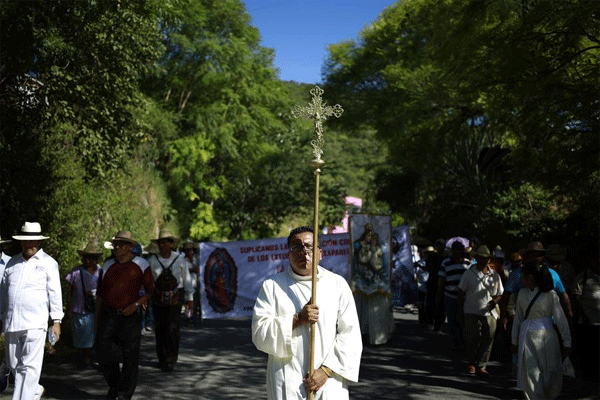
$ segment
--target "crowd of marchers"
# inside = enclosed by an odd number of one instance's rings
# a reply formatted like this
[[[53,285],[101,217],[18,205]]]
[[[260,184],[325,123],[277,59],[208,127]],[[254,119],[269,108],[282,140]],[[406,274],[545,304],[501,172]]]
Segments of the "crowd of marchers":
[[[47,339],[52,350],[61,337],[61,326],[65,321],[71,325],[74,347],[81,349],[80,367],[97,366],[107,383],[106,399],[131,399],[137,386],[141,335],[153,331],[156,339],[157,367],[168,373],[174,369],[178,359],[181,323],[201,318],[197,282],[199,267],[196,244],[187,241],[179,249],[177,237],[164,230],[146,247],[142,247],[128,230],[119,231],[103,245],[112,254],[101,263],[103,251],[97,243],[90,243],[78,252],[82,262],[66,275],[66,314],[63,310],[61,281],[57,262],[42,249],[45,237],[38,222],[26,222],[12,239],[20,243],[21,252],[11,257],[0,247],[0,317],[6,348],[0,370],[0,391],[5,390],[10,373],[14,378],[13,400],[40,400],[46,391],[39,383]],[[552,399],[560,396],[564,374],[574,371],[597,380],[600,328],[600,258],[597,248],[590,248],[576,258],[579,265],[569,263],[565,247],[534,242],[508,255],[498,246],[492,250],[473,239],[467,244],[461,240],[437,241],[434,246],[423,246],[420,250],[421,258],[415,264],[415,277],[419,294],[419,323],[424,328],[438,331],[445,325],[453,350],[464,351],[466,373],[484,378],[494,373],[487,365],[494,347],[505,353],[513,363],[518,385],[527,399]],[[319,398],[349,399],[348,383],[357,381],[362,347],[360,325],[351,289],[343,278],[319,266],[315,277],[320,307],[312,303],[312,259],[315,253],[321,261],[322,252],[318,243],[314,244],[312,227],[298,227],[287,238],[289,265],[287,269],[264,282],[255,305],[252,322],[252,340],[258,349],[268,354],[267,391],[269,399],[304,398],[312,391]],[[308,347],[312,347],[313,369],[309,368]],[[315,330],[314,345],[309,346],[311,325]],[[96,352],[97,365],[92,364],[92,349]],[[11,242],[0,238],[0,246]]]
[[[21,252],[10,258],[3,247],[12,241],[0,239],[1,250],[0,269],[0,315],[6,348],[0,370],[0,391],[6,390],[11,373],[14,378],[13,400],[39,400],[45,394],[45,388],[39,384],[46,342],[50,345],[48,352],[56,351],[53,346],[61,339],[61,323],[66,322],[71,325],[74,347],[81,350],[79,368],[98,367],[108,386],[106,399],[131,399],[137,385],[139,366],[141,333],[154,331],[156,340],[157,367],[166,372],[173,370],[178,358],[183,305],[185,305],[185,320],[191,323],[199,318],[199,300],[195,290],[199,268],[196,244],[186,241],[178,252],[178,238],[165,230],[144,249],[128,230],[119,231],[103,245],[112,254],[101,263],[103,251],[97,243],[90,243],[78,252],[82,262],[66,275],[66,313],[63,312],[62,291],[58,263],[43,250],[43,241],[50,238],[42,234],[41,224],[34,222],[25,222],[19,234],[12,237],[20,242]],[[96,353],[98,364],[92,364],[92,349]]]
[[[598,379],[600,323],[600,260],[598,249],[589,248],[575,258],[580,264],[577,269],[568,261],[566,248],[557,244],[546,246],[536,241],[507,255],[499,245],[492,250],[474,238],[466,243],[457,238],[447,241],[440,239],[433,246],[422,246],[419,250],[420,257],[415,263],[415,276],[419,297],[418,305],[419,323],[423,328],[438,331],[446,324],[451,350],[464,353],[465,373],[486,378],[492,373],[487,365],[493,350],[501,360],[511,360],[517,383],[527,399],[554,399],[561,395],[563,375],[573,375],[575,370],[585,378]]]

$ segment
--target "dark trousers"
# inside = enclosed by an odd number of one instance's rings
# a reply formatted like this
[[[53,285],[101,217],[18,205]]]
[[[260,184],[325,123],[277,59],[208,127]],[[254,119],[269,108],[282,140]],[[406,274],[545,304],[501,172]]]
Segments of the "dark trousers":
[[[177,362],[180,340],[181,314],[181,304],[174,306],[168,306],[166,307],[153,305],[155,327],[156,349],[160,367],[169,364],[173,365]]]
[[[138,311],[129,317],[118,315],[115,310],[103,305],[99,317],[96,339],[96,348],[99,364],[105,379],[111,391],[122,395],[130,400],[136,388],[138,377],[141,330],[140,331],[141,315]],[[121,369],[118,362],[124,363]]]

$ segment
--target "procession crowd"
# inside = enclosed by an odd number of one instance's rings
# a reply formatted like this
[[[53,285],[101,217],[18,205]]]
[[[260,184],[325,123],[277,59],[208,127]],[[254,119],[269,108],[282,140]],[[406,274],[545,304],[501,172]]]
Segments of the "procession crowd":
[[[60,340],[63,318],[71,325],[74,347],[81,350],[80,368],[92,367],[92,349],[108,388],[106,399],[132,399],[138,379],[141,334],[155,331],[157,367],[166,372],[173,371],[178,358],[181,322],[200,318],[197,278],[200,269],[195,243],[185,242],[178,251],[178,238],[163,229],[148,247],[142,247],[128,231],[119,231],[104,245],[112,254],[101,263],[102,250],[97,243],[90,243],[78,252],[82,262],[66,275],[66,316],[64,312],[58,263],[41,248],[45,237],[38,222],[26,222],[14,239],[20,242],[21,252],[10,258],[2,248],[0,263],[0,315],[6,347],[4,366],[0,379],[0,392],[6,388],[9,372],[14,376],[13,400],[41,399],[45,390],[39,383],[46,340],[53,346]],[[554,399],[561,394],[563,374],[573,373],[572,359],[579,374],[598,379],[600,323],[600,265],[597,248],[579,255],[577,269],[568,262],[565,247],[534,242],[506,257],[500,246],[492,250],[473,239],[467,243],[441,240],[420,249],[421,258],[415,263],[415,277],[419,294],[419,323],[424,329],[439,330],[445,325],[453,348],[464,352],[466,373],[485,378],[494,373],[487,365],[493,350],[514,365],[518,385],[527,399]],[[322,257],[320,246],[314,254],[312,227],[298,227],[288,237],[289,268],[263,283],[254,310],[252,325],[252,340],[258,349],[268,354],[267,385],[268,399],[305,398],[308,390],[318,394],[317,398],[348,399],[348,382],[357,381],[362,347],[360,324],[352,291],[345,279],[319,266],[318,272],[320,308],[311,302],[312,256]],[[310,361],[305,355],[310,339],[309,326],[317,326],[314,371],[305,376]],[[11,242],[0,238],[0,246]]]
[[[166,372],[173,370],[178,358],[183,305],[186,305],[183,319],[190,321],[199,318],[199,302],[196,292],[198,269],[197,245],[187,241],[178,252],[176,236],[162,230],[147,248],[142,248],[129,231],[120,231],[103,246],[111,251],[111,255],[101,263],[103,251],[97,243],[90,243],[78,252],[82,262],[66,275],[66,313],[63,313],[62,291],[58,263],[42,249],[43,240],[49,237],[42,235],[40,223],[27,221],[14,239],[20,241],[22,252],[11,258],[2,248],[0,267],[0,317],[5,338],[6,354],[0,377],[0,392],[6,388],[10,374],[14,375],[13,400],[38,400],[44,395],[45,388],[39,384],[47,333],[50,352],[55,351],[53,346],[60,340],[63,317],[70,323],[74,347],[81,350],[80,368],[92,367],[92,350],[95,350],[99,369],[105,378],[108,388],[106,399],[131,399],[137,384],[141,333],[154,331],[156,341],[157,367]],[[4,245],[12,241],[0,240],[0,244]],[[48,319],[53,323],[48,330]]]
[[[600,324],[600,263],[597,249],[587,249],[572,259],[580,263],[578,270],[567,260],[567,248],[553,243],[546,248],[541,242],[532,242],[525,248],[514,251],[507,257],[500,245],[491,250],[474,238],[465,242],[456,238],[449,241],[439,240],[432,246],[421,246],[419,259],[415,263],[415,279],[418,290],[419,323],[423,328],[438,331],[446,324],[451,349],[464,352],[466,373],[487,378],[490,374],[487,365],[493,352],[501,361],[512,362],[518,385],[527,399],[555,399],[561,394],[563,375],[574,375],[575,371],[587,378],[598,380]]]

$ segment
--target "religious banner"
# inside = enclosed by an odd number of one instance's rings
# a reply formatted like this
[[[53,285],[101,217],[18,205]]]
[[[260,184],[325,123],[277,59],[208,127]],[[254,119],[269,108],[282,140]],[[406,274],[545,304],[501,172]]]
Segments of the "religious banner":
[[[404,226],[395,227],[392,232],[392,259],[393,263],[392,272],[392,302],[395,307],[402,307],[408,304],[415,304],[417,300],[417,291],[414,270],[415,255],[412,250],[412,246],[409,226],[403,225]]]
[[[252,315],[254,304],[264,280],[286,269],[289,264],[288,260],[287,238],[275,238],[262,240],[210,243],[200,243],[200,290],[202,306],[202,316],[209,319],[224,318],[247,317]],[[340,234],[320,235],[320,241],[323,253],[323,258],[320,265],[329,270],[342,276],[348,281],[350,274],[349,260],[350,248],[349,234]]]
[[[350,239],[352,243],[352,271],[351,286],[354,292],[366,295],[372,295],[378,293],[391,296],[390,280],[391,276],[391,217],[387,215],[354,214],[350,215]]]

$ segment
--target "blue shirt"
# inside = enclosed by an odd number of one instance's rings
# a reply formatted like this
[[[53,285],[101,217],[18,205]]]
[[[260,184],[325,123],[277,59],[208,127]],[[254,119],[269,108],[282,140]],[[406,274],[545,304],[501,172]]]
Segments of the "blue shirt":
[[[519,267],[511,272],[507,280],[505,287],[505,291],[512,293],[517,296],[519,291],[522,287],[522,283],[521,279],[522,273],[522,267]],[[561,280],[556,271],[551,268],[549,268],[550,273],[552,277],[553,283],[553,288],[559,295],[565,292],[564,286]]]

